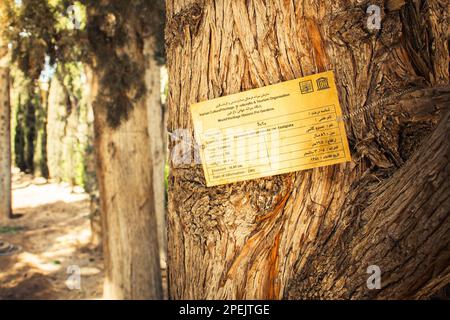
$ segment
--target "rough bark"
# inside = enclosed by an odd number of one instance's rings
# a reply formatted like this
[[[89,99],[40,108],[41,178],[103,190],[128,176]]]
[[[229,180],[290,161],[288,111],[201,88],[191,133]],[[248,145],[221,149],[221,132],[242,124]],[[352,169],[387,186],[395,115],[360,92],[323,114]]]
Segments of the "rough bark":
[[[167,2],[167,26],[166,31],[170,90],[169,95],[169,133],[184,127],[192,132],[189,104],[327,70],[334,70],[343,112],[351,115],[345,122],[353,159],[350,163],[207,189],[200,165],[171,166],[168,221],[169,227],[169,290],[172,298],[297,298],[424,298],[446,284],[449,279],[449,245],[448,116],[442,117],[449,104],[449,80],[447,30],[448,9],[445,1],[370,1],[382,7],[381,31],[367,29],[367,4],[356,1],[282,1],[240,0],[193,1],[171,0]],[[368,290],[366,267],[377,264],[382,270],[382,289]],[[174,148],[177,141],[171,141],[170,148]]]
[[[350,191],[340,214],[339,224],[324,237],[318,237],[317,247],[320,251],[320,255],[312,255],[306,258],[301,271],[290,284],[287,294],[288,298],[374,298],[381,299],[396,298],[409,299],[426,298],[450,281],[450,254],[448,247],[450,240],[449,220],[450,199],[449,195],[450,181],[450,113],[448,109],[450,102],[450,86],[441,95],[433,91],[431,96],[429,91],[419,92],[425,95],[419,98],[403,99],[399,104],[406,110],[416,110],[428,103],[421,111],[430,111],[430,107],[448,110],[439,125],[407,162],[387,179],[377,180],[376,176],[367,173]],[[382,273],[382,290],[367,290],[366,283],[368,276],[366,270],[369,265],[379,265]]]
[[[3,31],[5,26],[4,5],[0,5],[0,87],[0,221],[3,222],[7,221],[11,216],[12,212],[11,205],[11,159],[10,116],[10,101],[9,68],[9,62],[7,42],[4,38]]]
[[[154,200],[152,162],[149,135],[147,101],[155,101],[154,95],[159,95],[159,91],[146,90],[145,94],[138,99],[131,99],[133,104],[127,111],[126,117],[122,117],[117,125],[112,127],[109,117],[108,106],[97,102],[94,105],[95,146],[97,159],[97,177],[99,186],[102,221],[103,245],[105,260],[105,274],[104,297],[112,299],[162,299],[162,291]],[[149,40],[148,51],[152,48],[152,38],[140,38],[140,34],[134,28],[132,16],[126,23],[127,40],[126,46],[117,48],[113,53],[125,59],[139,63],[139,71],[144,69],[146,60],[142,43]],[[113,94],[109,85],[112,80],[105,77],[105,70],[100,68],[98,63],[94,70],[92,94],[98,100],[98,96],[108,97]],[[98,15],[93,7],[88,10],[89,23],[93,23],[94,19],[109,18],[104,24],[114,21],[111,15]],[[119,73],[126,73],[130,70],[115,70]]]

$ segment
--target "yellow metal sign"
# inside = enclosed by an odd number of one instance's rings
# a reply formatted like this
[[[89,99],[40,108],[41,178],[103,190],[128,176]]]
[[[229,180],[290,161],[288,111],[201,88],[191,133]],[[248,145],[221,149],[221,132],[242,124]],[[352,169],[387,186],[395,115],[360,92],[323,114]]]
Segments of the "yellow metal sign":
[[[333,71],[323,73],[198,103],[191,106],[196,139],[200,147],[200,154],[204,170],[207,186],[213,186],[275,175],[346,162],[351,160],[344,123],[338,120],[342,116]]]

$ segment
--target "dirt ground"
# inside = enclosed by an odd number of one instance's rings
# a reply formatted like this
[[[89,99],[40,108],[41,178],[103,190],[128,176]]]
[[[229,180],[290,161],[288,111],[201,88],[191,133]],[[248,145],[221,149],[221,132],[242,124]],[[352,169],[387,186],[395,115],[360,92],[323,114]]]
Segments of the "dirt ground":
[[[102,254],[90,244],[89,196],[82,191],[64,184],[49,183],[41,179],[34,179],[15,170],[13,176],[13,211],[15,218],[7,225],[0,226],[0,240],[22,247],[19,251],[10,256],[0,256],[0,299],[98,299],[102,298],[103,272]],[[71,283],[71,270],[81,271],[81,289],[69,288]]]

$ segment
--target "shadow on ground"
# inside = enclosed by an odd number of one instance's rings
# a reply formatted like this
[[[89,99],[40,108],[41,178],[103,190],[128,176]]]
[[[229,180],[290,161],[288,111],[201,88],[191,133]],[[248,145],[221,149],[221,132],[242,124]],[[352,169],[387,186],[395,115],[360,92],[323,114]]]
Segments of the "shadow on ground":
[[[13,190],[14,211],[17,216],[6,225],[0,227],[0,239],[21,247],[22,250],[10,256],[0,256],[0,299],[97,299],[102,297],[103,269],[102,253],[90,243],[91,238],[89,212],[89,201],[86,194],[73,194],[68,186],[56,184],[48,184],[36,185],[31,184]],[[69,266],[75,266],[75,270],[80,270],[81,290],[70,290],[68,286],[72,274],[68,273]]]

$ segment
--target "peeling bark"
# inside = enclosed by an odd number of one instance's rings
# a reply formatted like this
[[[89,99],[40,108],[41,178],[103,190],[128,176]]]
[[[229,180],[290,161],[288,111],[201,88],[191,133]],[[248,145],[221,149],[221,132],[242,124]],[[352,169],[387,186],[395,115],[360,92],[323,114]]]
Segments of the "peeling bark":
[[[447,108],[446,114],[439,125],[407,162],[387,179],[380,179],[368,171],[352,188],[338,218],[328,233],[320,237],[316,246],[320,254],[307,257],[300,271],[290,283],[287,293],[287,298],[307,298],[386,299],[390,298],[405,299],[425,298],[450,281],[450,252],[448,248],[450,241],[449,223],[450,191],[450,113],[448,109],[450,102],[450,86],[439,104],[427,106]],[[381,268],[382,290],[367,290],[365,283],[368,277],[366,270],[369,265],[376,265]],[[434,97],[409,100],[409,106],[414,109],[423,102],[429,103]]]
[[[288,1],[236,0],[195,1],[169,0],[167,4],[167,47],[170,90],[169,95],[169,132],[183,127],[193,132],[189,109],[190,104],[327,70],[335,71],[343,114],[353,114],[345,122],[353,159],[350,163],[211,188],[206,187],[201,165],[171,166],[168,222],[169,226],[169,288],[171,298],[197,299],[362,298],[425,298],[449,281],[448,162],[448,116],[443,117],[449,104],[449,74],[447,32],[448,9],[445,1],[371,1],[382,8],[382,29],[373,31],[367,28],[366,3],[355,1]],[[367,266],[376,264],[382,269],[382,290],[367,290]],[[171,141],[170,148],[176,147],[176,141]]]

